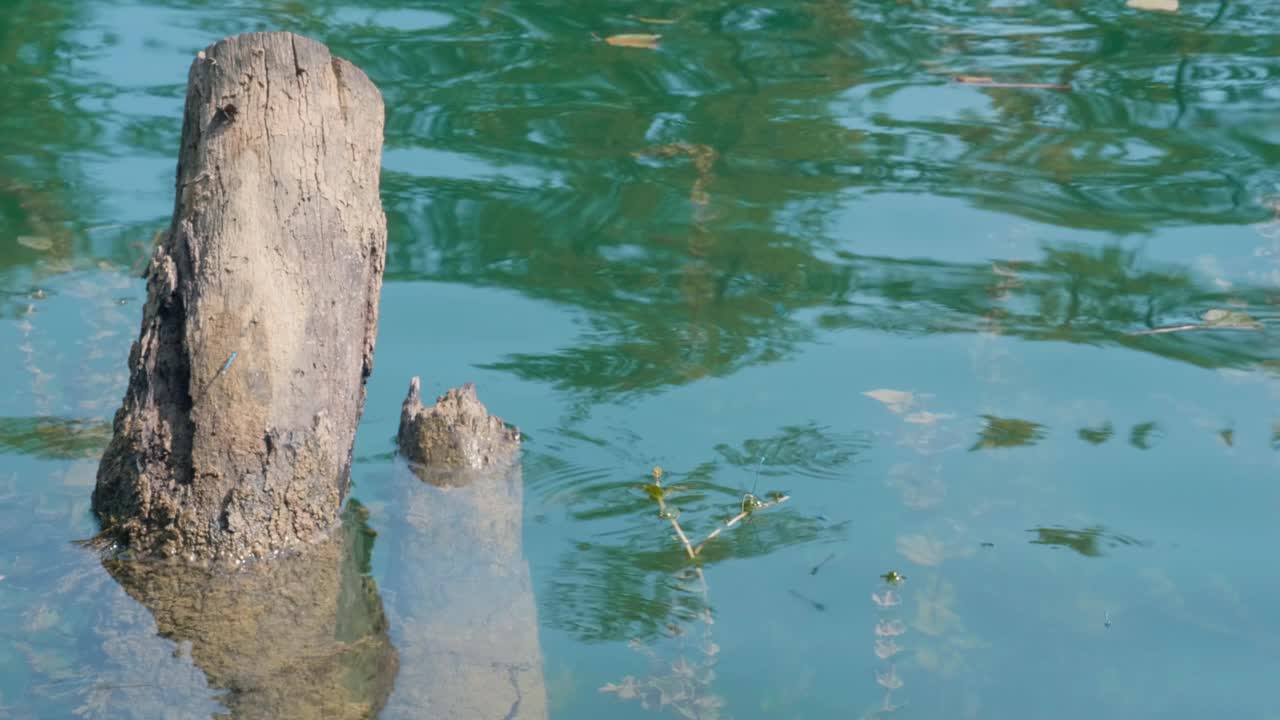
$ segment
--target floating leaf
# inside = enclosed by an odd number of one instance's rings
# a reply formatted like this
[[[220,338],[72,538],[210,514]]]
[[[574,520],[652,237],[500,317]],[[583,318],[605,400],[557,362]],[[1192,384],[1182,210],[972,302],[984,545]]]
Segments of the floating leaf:
[[[880,576],[882,580],[891,585],[896,585],[900,584],[906,580],[905,576],[895,570],[892,570]]]
[[[878,389],[861,393],[864,395],[880,402],[889,410],[895,414],[901,415],[915,404],[915,395],[910,392],[887,389]]]
[[[657,49],[659,40],[663,36],[653,34],[619,34],[603,38],[606,43],[612,46],[645,49]]]
[[[1008,82],[996,81],[992,77],[986,76],[956,75],[952,79],[959,84],[976,85],[997,88],[1042,89],[1065,90],[1070,90],[1072,86],[1063,84],[1016,82]]]
[[[1142,10],[1168,12],[1177,12],[1179,8],[1179,0],[1127,0],[1126,4],[1129,8]]]

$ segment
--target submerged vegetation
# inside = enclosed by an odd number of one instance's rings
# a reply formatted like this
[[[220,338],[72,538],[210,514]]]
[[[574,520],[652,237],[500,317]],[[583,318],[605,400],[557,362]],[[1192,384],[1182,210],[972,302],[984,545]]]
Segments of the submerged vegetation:
[[[694,564],[676,571],[676,580],[691,584],[701,601],[700,610],[690,622],[698,627],[692,630],[681,624],[668,624],[668,635],[682,639],[674,660],[664,656],[638,639],[632,639],[628,645],[648,658],[656,670],[644,679],[628,675],[619,683],[607,683],[599,689],[603,693],[614,693],[621,700],[636,700],[646,709],[669,709],[687,720],[718,720],[728,700],[712,691],[720,648],[714,641],[712,629],[714,624],[710,601],[710,589],[702,564]],[[734,513],[711,531],[695,546],[680,523],[680,509],[669,501],[672,494],[680,492],[679,486],[663,485],[663,468],[654,466],[650,482],[638,486],[657,506],[659,518],[668,523],[690,562],[698,560],[704,547],[724,532],[750,520],[755,514],[790,500],[784,492],[769,492],[764,500],[750,492],[744,492]]]
[[[691,542],[679,522],[680,510],[667,504],[667,495],[673,489],[662,485],[663,472],[661,467],[655,467],[652,472],[652,482],[641,486],[647,496],[657,503],[659,517],[669,522],[690,559],[696,559],[705,545],[723,532],[748,519],[756,512],[762,511],[789,500],[789,496],[780,492],[772,492],[767,495],[767,500],[763,500],[751,492],[747,492],[742,495],[738,508],[738,512],[726,520],[722,526],[717,527],[695,546]]]

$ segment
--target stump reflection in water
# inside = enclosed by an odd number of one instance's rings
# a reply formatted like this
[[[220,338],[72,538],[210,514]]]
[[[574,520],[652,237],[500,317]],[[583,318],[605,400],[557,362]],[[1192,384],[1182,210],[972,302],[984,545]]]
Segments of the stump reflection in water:
[[[522,547],[522,473],[518,463],[499,470],[412,473],[402,458],[395,476],[405,485],[406,538],[394,551],[396,598],[391,604],[404,670],[384,718],[547,718],[547,703],[535,602],[528,563]]]
[[[234,571],[155,561],[104,560],[104,566],[129,594],[152,613],[161,635],[179,643],[190,642],[192,661],[206,673],[209,685],[226,691],[221,699],[233,718],[374,718],[383,709],[394,685],[400,661],[388,635],[388,625],[378,590],[367,571],[373,542],[363,508],[353,502],[346,512],[341,532],[299,554],[248,564]]]

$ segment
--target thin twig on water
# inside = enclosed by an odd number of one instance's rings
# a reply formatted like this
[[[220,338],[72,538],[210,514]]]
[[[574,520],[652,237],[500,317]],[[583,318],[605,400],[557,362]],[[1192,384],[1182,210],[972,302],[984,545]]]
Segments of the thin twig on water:
[[[729,520],[722,526],[714,530],[696,546],[691,543],[678,520],[677,513],[668,509],[661,484],[662,470],[659,466],[653,469],[653,487],[657,490],[650,495],[658,502],[661,517],[670,523],[680,540],[689,558],[695,559],[705,545],[724,531],[743,521],[754,513],[773,507],[790,499],[790,495],[781,495],[763,502],[749,493],[743,498],[740,513]]]
[[[695,555],[701,552],[702,548],[711,540],[726,530],[741,522],[756,512],[765,510],[786,501],[791,497],[787,495],[783,495],[758,505],[751,509],[744,509],[737,515],[727,521],[725,525],[713,531],[700,543],[696,547],[693,551]]]

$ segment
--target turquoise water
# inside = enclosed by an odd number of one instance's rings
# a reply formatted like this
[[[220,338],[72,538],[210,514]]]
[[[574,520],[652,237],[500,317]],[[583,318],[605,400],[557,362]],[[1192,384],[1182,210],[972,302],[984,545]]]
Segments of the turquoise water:
[[[314,37],[366,70],[388,100],[383,192],[390,237],[375,370],[356,443],[353,491],[376,538],[365,568],[388,607],[392,644],[404,642],[395,620],[413,608],[394,549],[408,536],[392,441],[409,376],[422,375],[427,396],[472,380],[489,408],[525,431],[523,553],[529,562],[550,716],[560,718],[679,716],[753,718],[1280,717],[1270,685],[1280,652],[1271,551],[1280,541],[1280,121],[1280,4],[1184,0],[1177,14],[1130,10],[1120,1],[644,3],[366,3],[5,2],[0,25],[0,348],[0,611],[0,717],[209,717],[223,698],[189,639],[158,636],[156,621],[75,540],[97,532],[88,508],[97,461],[122,394],[145,289],[138,276],[154,233],[168,222],[187,68],[198,49],[240,30],[291,29]],[[656,464],[667,471],[684,528],[699,538],[740,507],[742,492],[785,491],[792,498],[708,543],[699,580],[641,485]],[[657,50],[608,46],[592,35],[662,33]],[[1068,90],[958,84],[953,75],[1068,86]],[[1225,328],[1204,319],[1213,310],[1235,313]]]

